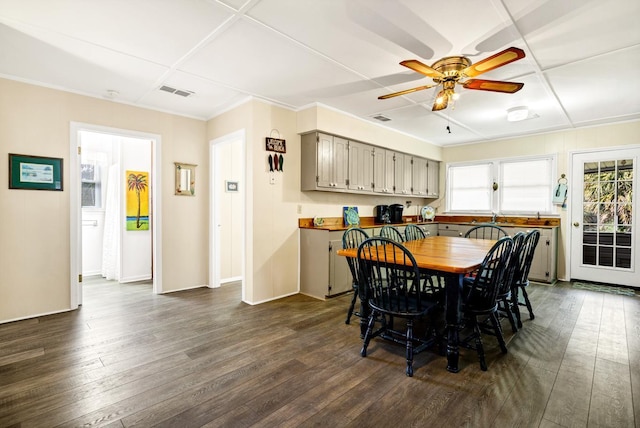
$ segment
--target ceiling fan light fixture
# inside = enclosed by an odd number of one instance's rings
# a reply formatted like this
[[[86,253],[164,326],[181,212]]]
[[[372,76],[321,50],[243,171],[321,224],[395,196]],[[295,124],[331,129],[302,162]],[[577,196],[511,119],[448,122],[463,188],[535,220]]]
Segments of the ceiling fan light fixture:
[[[529,114],[528,107],[524,106],[520,106],[518,107],[514,107],[507,110],[507,121],[511,122],[515,122],[524,120],[528,118]]]

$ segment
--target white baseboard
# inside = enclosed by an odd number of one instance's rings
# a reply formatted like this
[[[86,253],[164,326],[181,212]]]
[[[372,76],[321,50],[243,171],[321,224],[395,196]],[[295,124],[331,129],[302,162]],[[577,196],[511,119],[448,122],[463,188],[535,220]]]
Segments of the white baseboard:
[[[298,292],[293,292],[287,294],[267,299],[260,301],[255,302],[251,302],[244,300],[242,301],[250,305],[256,305],[276,300],[294,295],[299,294]]]
[[[22,321],[36,318],[68,312],[72,311],[72,309],[65,309],[61,310],[43,313],[33,315],[29,315],[22,317],[12,319],[4,320],[0,320],[0,324],[9,323],[18,321]]]
[[[161,294],[168,294],[176,292],[183,291],[191,290],[201,288],[208,288],[208,285],[204,284],[202,285],[198,285],[187,287],[182,288],[178,289],[174,289],[167,291],[165,291]]]

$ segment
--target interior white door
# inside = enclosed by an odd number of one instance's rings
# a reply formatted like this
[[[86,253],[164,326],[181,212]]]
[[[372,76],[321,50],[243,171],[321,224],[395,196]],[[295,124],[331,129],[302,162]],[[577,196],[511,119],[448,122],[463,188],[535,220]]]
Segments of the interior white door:
[[[572,154],[571,204],[571,278],[620,285],[640,287],[640,234],[637,228],[640,223],[637,219],[639,205],[634,190],[640,190],[638,175],[638,164],[640,157],[640,147],[633,148]]]

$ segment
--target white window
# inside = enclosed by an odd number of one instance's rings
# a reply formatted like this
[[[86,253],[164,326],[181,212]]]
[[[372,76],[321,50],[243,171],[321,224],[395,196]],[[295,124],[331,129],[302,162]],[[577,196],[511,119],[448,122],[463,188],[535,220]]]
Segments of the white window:
[[[552,197],[552,191],[554,182],[555,156],[492,160],[470,163],[451,164],[447,166],[447,212],[460,212],[487,213],[494,212],[502,214],[549,214],[553,212]]]
[[[84,207],[101,208],[101,183],[100,179],[99,168],[96,163],[81,163],[81,182],[82,186],[81,195],[81,206]]]

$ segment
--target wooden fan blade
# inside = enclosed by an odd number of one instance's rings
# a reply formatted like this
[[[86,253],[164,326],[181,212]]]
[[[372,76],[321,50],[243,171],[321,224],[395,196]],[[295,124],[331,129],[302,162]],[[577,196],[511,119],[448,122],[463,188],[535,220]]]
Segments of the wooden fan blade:
[[[505,50],[480,61],[472,65],[461,71],[462,74],[468,77],[474,77],[499,67],[515,61],[524,58],[525,54],[523,50],[515,47],[510,47]]]
[[[443,88],[436,96],[436,100],[433,105],[432,110],[433,111],[437,111],[445,109],[448,105],[448,95],[447,97],[445,91]],[[441,102],[438,102],[439,99],[441,99]]]
[[[400,64],[415,71],[424,75],[428,77],[435,78],[441,78],[445,76],[442,73],[428,66],[417,60],[407,60],[400,62]]]
[[[379,96],[378,99],[386,99],[415,92],[428,89],[437,85],[425,85],[427,86],[422,86],[397,92],[385,95]]]
[[[524,83],[511,82],[501,81],[487,80],[477,79],[471,79],[461,83],[464,88],[469,89],[481,90],[488,91],[508,93],[514,93],[520,90],[524,85]]]

